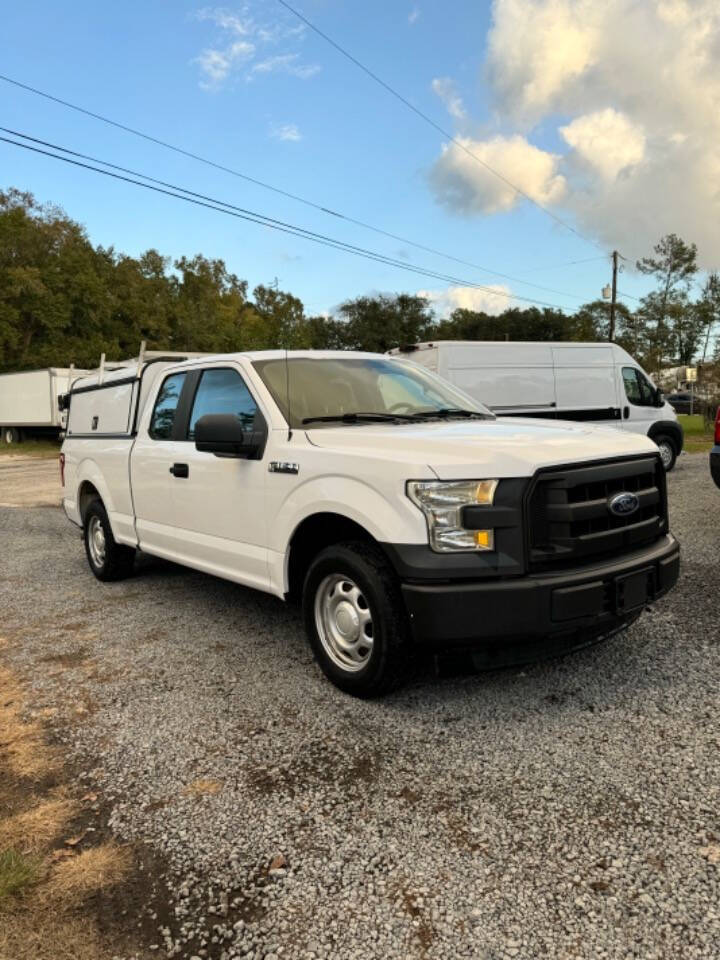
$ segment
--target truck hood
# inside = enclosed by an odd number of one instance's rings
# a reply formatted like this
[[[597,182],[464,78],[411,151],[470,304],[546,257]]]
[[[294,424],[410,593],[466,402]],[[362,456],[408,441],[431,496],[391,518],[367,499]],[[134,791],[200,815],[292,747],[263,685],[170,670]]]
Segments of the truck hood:
[[[503,477],[529,476],[541,467],[657,452],[657,447],[647,437],[616,428],[552,420],[500,418],[490,421],[456,421],[413,424],[367,424],[307,430],[308,441],[316,447],[339,452],[352,453],[365,458],[426,465],[441,479],[456,479],[482,476]]]

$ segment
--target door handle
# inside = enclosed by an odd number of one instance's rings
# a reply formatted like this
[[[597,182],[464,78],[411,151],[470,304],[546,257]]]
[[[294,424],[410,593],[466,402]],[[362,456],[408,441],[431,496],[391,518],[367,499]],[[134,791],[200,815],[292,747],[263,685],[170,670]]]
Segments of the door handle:
[[[176,463],[169,468],[169,472],[177,478],[189,478],[189,468],[188,464],[182,463]]]
[[[628,406],[624,406],[623,411],[623,415],[624,419],[628,419],[629,417],[629,408]]]

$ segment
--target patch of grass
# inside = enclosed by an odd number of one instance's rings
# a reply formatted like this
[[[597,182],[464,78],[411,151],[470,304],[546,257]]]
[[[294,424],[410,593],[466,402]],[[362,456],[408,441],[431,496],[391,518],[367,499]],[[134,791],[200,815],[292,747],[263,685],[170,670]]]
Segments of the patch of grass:
[[[100,835],[103,830],[95,804],[96,795],[79,796],[80,788],[64,764],[59,747],[48,745],[45,729],[35,714],[27,714],[24,689],[13,673],[0,664],[0,960],[109,960],[117,954],[138,956],[138,932],[127,913],[148,899],[136,889],[148,879],[136,871],[132,850]],[[0,653],[7,642],[0,634]]]
[[[86,899],[106,887],[118,884],[124,880],[130,869],[130,858],[127,850],[113,843],[105,843],[82,851],[77,855],[58,862],[48,883],[47,892],[52,898],[61,904],[79,905]]]
[[[36,803],[33,797],[29,802],[33,804],[10,816],[0,820],[0,848],[21,846],[25,850],[38,851],[51,846],[54,840],[61,835],[66,826],[78,812],[79,804],[63,794],[66,792],[60,788],[51,793],[47,799],[43,798]]]
[[[698,437],[705,438],[707,434],[707,430],[702,415],[698,414],[689,415],[687,414],[680,414],[677,419],[683,428],[686,437]]]
[[[0,905],[9,898],[20,894],[37,882],[40,876],[40,867],[37,861],[13,849],[9,849],[0,853]]]
[[[678,420],[684,431],[685,437],[684,448],[687,453],[707,453],[711,448],[713,444],[713,440],[712,433],[700,414],[695,414],[691,415],[678,415]]]
[[[0,444],[0,457],[6,456],[47,458],[58,457],[61,446],[60,441],[33,439],[19,443],[7,444],[4,443]]]

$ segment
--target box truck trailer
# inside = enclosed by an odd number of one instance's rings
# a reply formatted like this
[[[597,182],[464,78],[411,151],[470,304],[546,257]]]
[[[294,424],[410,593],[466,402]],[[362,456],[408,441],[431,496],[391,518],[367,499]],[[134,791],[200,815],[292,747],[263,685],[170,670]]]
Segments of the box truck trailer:
[[[48,368],[0,375],[0,438],[4,444],[13,444],[33,436],[43,436],[56,439],[64,427],[64,414],[59,405],[59,396],[68,392],[77,378],[87,375],[90,371],[67,368]]]

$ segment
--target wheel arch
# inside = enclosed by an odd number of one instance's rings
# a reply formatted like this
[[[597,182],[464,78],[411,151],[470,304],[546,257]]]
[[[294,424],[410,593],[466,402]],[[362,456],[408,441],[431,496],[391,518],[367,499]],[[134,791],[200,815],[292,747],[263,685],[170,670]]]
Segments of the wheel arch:
[[[89,505],[93,500],[97,499],[102,502],[102,497],[96,486],[89,480],[85,480],[80,483],[78,490],[77,505],[81,520],[84,522],[86,512]]]
[[[675,448],[676,455],[679,455],[683,448],[684,438],[684,434],[682,426],[677,421],[661,420],[653,423],[648,430],[648,437],[654,441],[660,436],[667,436],[672,442]]]
[[[116,532],[112,521],[112,514],[115,508],[112,496],[98,465],[93,460],[85,459],[78,464],[77,473],[77,481],[76,504],[81,523],[84,522],[85,511],[91,500],[96,498],[101,501],[107,513],[114,536]]]
[[[361,524],[347,516],[337,512],[324,510],[308,515],[297,524],[290,538],[285,556],[285,595],[288,600],[299,600],[301,593],[306,571],[313,557],[326,547],[336,543],[353,540],[371,543],[378,543],[374,536]]]

